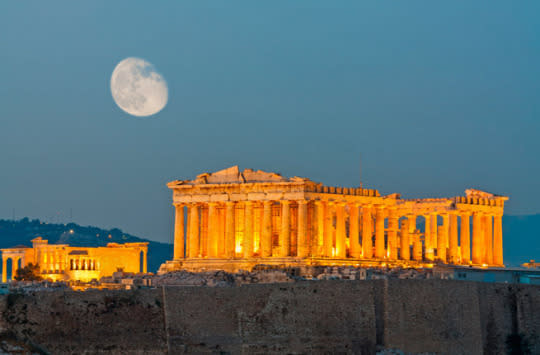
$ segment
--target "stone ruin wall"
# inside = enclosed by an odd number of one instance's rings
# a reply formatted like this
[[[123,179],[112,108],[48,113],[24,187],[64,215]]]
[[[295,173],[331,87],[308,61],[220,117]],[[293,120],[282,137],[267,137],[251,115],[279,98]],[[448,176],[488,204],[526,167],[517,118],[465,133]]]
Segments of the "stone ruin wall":
[[[503,353],[510,334],[521,334],[529,343],[531,353],[540,353],[540,313],[536,309],[540,303],[540,286],[478,283],[440,280],[397,280],[341,281],[331,280],[282,284],[257,284],[238,287],[171,287],[133,291],[41,292],[33,294],[1,296],[0,305],[2,311],[0,340],[15,342],[46,353],[189,353],[212,352],[237,353],[312,353],[335,352],[374,354],[376,349],[399,349],[408,353],[429,352],[453,354]]]

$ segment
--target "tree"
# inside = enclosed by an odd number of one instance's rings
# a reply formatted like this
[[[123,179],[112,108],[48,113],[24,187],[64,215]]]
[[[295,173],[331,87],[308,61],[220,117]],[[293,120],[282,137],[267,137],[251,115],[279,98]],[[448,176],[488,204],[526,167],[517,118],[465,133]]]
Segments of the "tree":
[[[40,271],[39,264],[34,264],[30,263],[25,266],[21,268],[16,271],[15,280],[20,281],[39,281],[43,279],[40,275]]]

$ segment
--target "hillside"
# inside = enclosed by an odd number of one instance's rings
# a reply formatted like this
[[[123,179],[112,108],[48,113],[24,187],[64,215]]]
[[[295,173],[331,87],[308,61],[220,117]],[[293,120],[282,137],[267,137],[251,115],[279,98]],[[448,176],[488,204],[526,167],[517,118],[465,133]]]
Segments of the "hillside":
[[[144,242],[148,242],[148,271],[152,272],[156,272],[161,264],[166,260],[171,260],[173,255],[173,249],[172,245],[148,240],[125,233],[116,228],[108,230],[90,226],[85,227],[74,223],[64,224],[57,224],[45,223],[38,220],[29,220],[27,217],[17,221],[9,220],[0,220],[0,248],[6,248],[21,245],[31,246],[31,239],[39,236],[48,240],[50,244],[60,243],[83,247],[91,247],[104,246],[108,243]]]

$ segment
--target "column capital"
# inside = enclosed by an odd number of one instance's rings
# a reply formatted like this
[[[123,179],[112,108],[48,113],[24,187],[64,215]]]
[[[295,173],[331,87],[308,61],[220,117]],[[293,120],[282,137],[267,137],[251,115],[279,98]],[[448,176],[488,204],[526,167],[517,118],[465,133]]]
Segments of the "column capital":
[[[304,200],[306,199],[303,199],[295,201],[299,204],[306,204],[310,201]]]
[[[279,200],[279,202],[283,205],[289,205],[291,201],[289,200]]]
[[[461,210],[463,211],[458,211],[458,214],[462,216],[470,216],[472,213],[469,211],[465,211]]]
[[[262,201],[263,205],[270,205],[275,201],[269,200],[264,200]]]
[[[236,201],[225,201],[225,204],[228,206],[234,206],[236,203]]]
[[[245,206],[249,206],[253,205],[254,201],[248,200],[247,200],[243,202]]]

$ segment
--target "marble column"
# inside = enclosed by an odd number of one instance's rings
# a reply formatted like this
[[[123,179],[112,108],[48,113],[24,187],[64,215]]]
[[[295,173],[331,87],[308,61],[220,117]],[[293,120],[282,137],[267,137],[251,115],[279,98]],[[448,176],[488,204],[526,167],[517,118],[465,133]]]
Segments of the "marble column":
[[[449,220],[449,215],[445,213],[441,215],[443,222],[441,226],[438,226],[437,237],[437,259],[445,263],[447,262],[447,248],[448,242]]]
[[[493,258],[493,264],[499,266],[503,266],[503,242],[502,219],[502,214],[498,214],[494,216],[494,225]]]
[[[412,256],[413,260],[418,261],[422,261],[423,259],[422,247],[422,243],[420,239],[420,234],[416,233],[416,229],[414,233],[412,236],[413,242],[412,241],[413,247],[413,251]]]
[[[494,258],[493,247],[493,219],[492,215],[487,214],[483,216],[484,220],[484,238],[485,250],[484,263],[489,265],[493,265]]]
[[[458,252],[458,217],[457,212],[450,212],[449,237],[449,252],[448,259],[449,263],[454,264],[458,264],[460,260],[460,256]]]
[[[207,240],[207,257],[214,258],[218,257],[218,239],[219,225],[218,204],[215,202],[210,202],[208,205],[208,226],[207,231],[208,235]]]
[[[2,282],[5,283],[7,282],[7,258],[2,255]]]
[[[145,250],[143,250],[143,273],[147,273],[147,251]],[[94,265],[94,270],[95,268],[95,263]]]
[[[448,232],[447,227],[446,229],[444,225],[439,225],[438,228],[438,235],[437,256],[437,260],[442,261],[440,262],[446,263],[447,261],[447,252],[446,241]]]
[[[432,237],[433,236],[431,230],[432,229],[431,224],[431,214],[426,214],[428,215],[424,215],[425,223],[424,229],[425,251],[425,257],[427,261],[433,261],[434,259],[434,244]]]
[[[407,217],[408,221],[409,237],[409,243],[412,247],[412,252],[411,259],[416,260],[422,260],[422,247],[418,233],[416,233],[416,223],[417,215],[412,214]]]
[[[388,210],[388,230],[387,234],[388,240],[388,245],[387,249],[388,249],[387,255],[389,260],[396,260],[398,252],[397,234],[399,227],[399,223],[396,208],[391,206]]]
[[[316,215],[317,235],[316,240],[312,247],[312,251],[313,255],[318,256],[325,256],[323,246],[325,230],[325,220],[326,202],[318,200],[315,202],[316,210]]]
[[[434,251],[437,250],[438,246],[438,214],[434,213],[432,214],[431,215],[431,221],[430,225],[431,231],[431,239],[433,244],[432,244]]]
[[[467,212],[462,212],[461,215],[460,247],[461,247],[461,260],[462,264],[469,264],[471,259],[470,232],[470,214]]]
[[[178,203],[175,207],[175,216],[174,239],[174,258],[175,260],[184,258],[184,206]]]
[[[362,255],[364,259],[369,259],[373,258],[372,227],[372,220],[371,209],[372,211],[371,205],[364,205],[362,208],[362,219],[363,223],[362,234]]]
[[[297,239],[297,257],[304,258],[309,256],[309,247],[307,235],[308,213],[308,206],[306,200],[298,200],[298,215],[297,222],[298,220]]]
[[[272,201],[263,201],[263,214],[261,234],[261,257],[272,257]]]
[[[236,251],[236,241],[235,218],[235,202],[231,201],[226,201],[225,224],[225,254],[227,258],[234,258]]]
[[[315,201],[311,202],[308,202],[307,206],[308,222],[307,232],[308,254],[309,257],[314,257],[318,256],[318,219],[317,214],[318,208]]]
[[[246,258],[250,258],[253,256],[254,248],[254,241],[253,234],[254,230],[253,225],[253,201],[244,201],[244,231],[242,247],[243,257]]]
[[[362,251],[361,250],[361,245],[359,239],[359,209],[358,204],[354,203],[349,206],[349,229],[350,237],[349,235],[350,249],[350,255],[352,258],[359,259],[361,256]]]
[[[472,252],[472,262],[475,264],[481,264],[483,261],[483,244],[482,246],[483,241],[482,220],[482,216],[480,212],[473,212],[473,229]]]
[[[280,250],[280,257],[286,257],[290,255],[290,201],[285,200],[280,201],[282,210],[281,217],[281,228],[279,237],[280,241],[279,240]]]
[[[410,260],[410,252],[409,231],[409,224],[408,226],[409,220],[407,219],[402,219],[401,221],[400,236],[400,259],[403,260]]]
[[[218,231],[219,229],[218,236],[218,256],[221,258],[226,257],[225,246],[226,245],[225,238],[226,240],[225,233],[225,213],[226,209],[224,204],[220,203],[218,210],[218,214],[219,226]]]
[[[335,256],[339,258],[346,258],[346,232],[345,209],[345,203],[337,203],[336,206],[336,249]]]
[[[15,279],[16,273],[17,275],[17,270],[19,270],[19,263],[20,257],[16,257],[11,260],[13,260],[12,267],[12,279]]]
[[[333,217],[334,203],[329,201],[325,203],[324,227],[323,246],[323,251],[324,257],[333,257]]]
[[[384,212],[384,206],[376,206],[376,210],[375,233],[375,257],[381,259],[386,257],[385,246],[385,242],[384,219],[385,219]]]
[[[188,254],[190,258],[195,258],[199,256],[199,252],[200,248],[199,239],[200,234],[199,231],[199,206],[196,204],[190,204],[189,207],[189,243]]]

